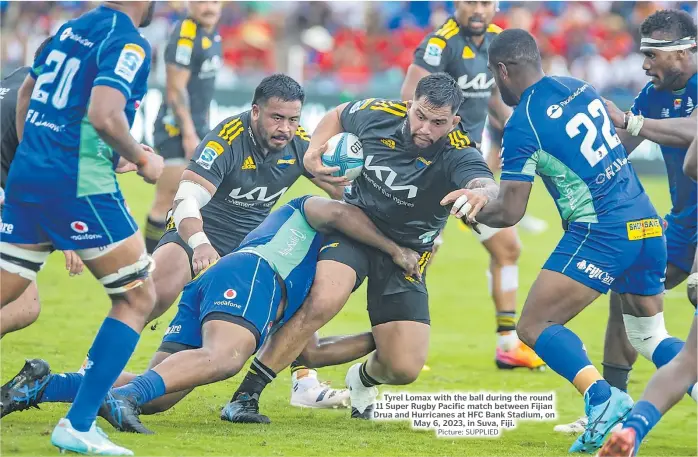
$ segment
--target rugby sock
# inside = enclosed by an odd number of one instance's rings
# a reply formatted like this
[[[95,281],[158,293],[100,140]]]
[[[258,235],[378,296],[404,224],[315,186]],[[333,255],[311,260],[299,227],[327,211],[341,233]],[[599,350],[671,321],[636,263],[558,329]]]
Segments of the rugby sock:
[[[366,369],[367,361],[366,361],[361,364],[359,371],[359,376],[362,383],[365,387],[370,387],[382,384],[373,378],[368,374]]]
[[[514,331],[516,326],[516,311],[509,312],[497,312],[496,314],[497,328],[496,332],[499,333],[505,332]]]
[[[307,366],[301,364],[295,359],[290,366],[291,375],[296,374],[296,381],[305,377],[309,374],[310,370]]]
[[[164,232],[166,225],[166,221],[155,220],[148,216],[145,231],[145,239],[146,247],[148,254],[152,254],[157,246],[158,243]]]
[[[588,393],[591,405],[603,402],[610,397],[610,387],[593,366],[588,357],[581,341],[576,334],[559,324],[553,324],[544,330],[538,338],[533,349],[549,367],[573,384],[583,394]]]
[[[76,430],[86,432],[94,421],[98,410],[103,400],[125,366],[134,351],[140,336],[137,332],[122,322],[108,316],[104,321],[88,353],[88,359],[85,370],[85,374],[75,399],[66,417]]]
[[[64,373],[60,374],[54,374],[50,375],[49,379],[40,399],[40,402],[65,402],[70,403],[74,401],[83,379],[83,375],[79,373]]]
[[[636,403],[630,412],[627,419],[624,423],[623,428],[631,428],[636,432],[636,437],[634,455],[636,455],[641,442],[649,432],[658,422],[661,418],[661,414],[657,408],[651,403],[642,399]]]
[[[236,401],[240,394],[245,393],[252,395],[256,393],[259,397],[266,385],[273,381],[276,375],[271,369],[266,366],[255,357],[248,372],[230,401]]]
[[[629,374],[633,367],[602,362],[603,368],[603,378],[612,386],[624,392],[627,392]]]
[[[125,385],[121,387],[114,389],[113,393],[135,398],[139,406],[148,403],[154,399],[165,395],[166,391],[166,387],[163,379],[158,373],[151,369],[142,375],[138,376]]]

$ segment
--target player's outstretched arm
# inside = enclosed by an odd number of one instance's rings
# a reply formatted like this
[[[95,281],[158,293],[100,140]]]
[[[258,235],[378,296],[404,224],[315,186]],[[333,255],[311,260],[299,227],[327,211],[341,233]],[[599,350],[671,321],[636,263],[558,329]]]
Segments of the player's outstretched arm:
[[[321,119],[311,137],[310,144],[307,151],[304,156],[303,163],[306,170],[318,180],[336,186],[341,186],[348,185],[349,181],[344,177],[335,177],[331,174],[338,171],[340,167],[325,167],[322,163],[321,157],[326,149],[326,143],[334,136],[344,131],[340,118],[342,112],[349,103],[345,103],[329,111]]]
[[[683,166],[683,170],[686,175],[695,181],[698,181],[698,143],[697,145],[698,138],[694,138],[694,139],[688,149]]]
[[[307,221],[316,230],[322,232],[329,232],[333,230],[337,230],[354,239],[380,250],[390,256],[394,262],[412,276],[420,277],[419,264],[420,256],[415,252],[409,249],[401,247],[385,236],[365,214],[361,209],[349,204],[331,200],[321,197],[311,197],[304,202],[304,213]]]
[[[23,82],[17,94],[16,117],[15,122],[18,141],[21,142],[23,135],[23,131],[31,96],[35,85],[35,79],[30,75],[28,75]]]
[[[120,91],[109,86],[99,85],[93,87],[91,94],[91,101],[88,111],[88,119],[101,138],[124,158],[138,165],[139,173],[148,182],[152,183],[156,182],[162,172],[163,166],[163,158],[147,150],[131,136],[129,123],[125,113],[126,99]]]
[[[531,182],[507,180],[502,180],[499,187],[498,195],[493,199],[486,202],[479,211],[475,212],[475,204],[470,212],[465,206],[468,204],[468,200],[460,202],[456,199],[453,207],[451,211],[455,215],[454,210],[468,216],[468,221],[472,223],[481,223],[493,228],[502,228],[516,225],[521,219],[525,213],[532,186]],[[461,195],[472,195],[472,191],[463,190]],[[461,203],[461,207],[455,208],[459,203]],[[444,198],[443,205],[446,200]]]
[[[192,267],[195,274],[206,268],[220,257],[203,231],[203,223],[200,209],[208,203],[217,190],[215,185],[200,175],[190,170],[184,170],[173,204],[173,217],[178,234],[194,251],[192,258]]]
[[[606,107],[610,117],[616,128],[626,131],[629,136],[640,137],[665,146],[681,148],[687,148],[691,143],[695,137],[698,118],[696,116],[698,112],[694,110],[690,117],[684,118],[652,119],[630,113],[624,113],[611,101],[605,100]],[[622,140],[628,136],[619,134]]]

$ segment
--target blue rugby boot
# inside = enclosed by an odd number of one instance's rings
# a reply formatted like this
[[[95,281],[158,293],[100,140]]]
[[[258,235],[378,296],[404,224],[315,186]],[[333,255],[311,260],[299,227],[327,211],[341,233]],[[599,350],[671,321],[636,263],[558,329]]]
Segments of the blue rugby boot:
[[[615,387],[611,387],[611,395],[609,399],[603,403],[595,406],[590,405],[588,393],[585,396],[585,412],[588,418],[588,423],[583,434],[579,436],[569,449],[570,453],[582,452],[583,453],[593,453],[600,449],[607,437],[613,430],[629,413],[633,405],[633,401],[627,393],[621,391]]]

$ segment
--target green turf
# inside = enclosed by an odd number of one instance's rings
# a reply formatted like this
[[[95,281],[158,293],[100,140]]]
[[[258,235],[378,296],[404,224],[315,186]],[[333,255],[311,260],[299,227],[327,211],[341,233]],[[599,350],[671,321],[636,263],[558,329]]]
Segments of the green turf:
[[[219,410],[238,385],[239,378],[200,388],[173,409],[157,416],[143,416],[143,422],[157,433],[151,437],[117,433],[100,418],[100,423],[116,442],[132,449],[139,455],[392,455],[565,455],[573,438],[553,433],[554,422],[522,422],[516,430],[505,431],[500,439],[437,439],[432,431],[413,431],[407,423],[370,423],[348,420],[348,410],[320,411],[300,410],[289,406],[290,374],[285,370],[263,394],[262,408],[274,422],[268,426],[238,426],[219,420]],[[573,387],[550,370],[543,373],[498,371],[494,365],[495,322],[485,275],[488,258],[473,236],[451,223],[446,231],[445,244],[428,273],[433,333],[427,364],[431,367],[408,389],[421,392],[456,391],[556,391],[559,422],[575,420],[583,411],[583,402]],[[55,372],[77,370],[107,309],[109,303],[100,285],[88,274],[71,279],[63,269],[61,254],[54,254],[39,276],[43,312],[37,324],[2,340],[2,382],[8,380],[21,366],[25,357],[42,357],[50,362]],[[57,420],[68,410],[66,405],[48,404],[37,410],[13,414],[3,420],[1,452],[6,455],[45,455],[57,452],[50,444],[50,433]],[[548,221],[551,227],[544,235],[521,234],[524,248],[520,264],[520,303],[561,233],[559,218],[541,183],[537,182],[528,211]],[[696,455],[696,404],[684,398],[650,434],[642,450],[642,455]],[[601,298],[569,325],[582,338],[593,361],[600,367],[607,312],[607,298]],[[365,331],[370,326],[365,309],[364,289],[355,294],[341,314],[321,331],[324,335]],[[682,286],[666,295],[666,320],[670,333],[685,339],[693,313]],[[144,370],[175,310],[171,309],[154,331],[147,329],[128,368],[133,371]],[[142,222],[154,190],[134,176],[121,177],[127,200],[138,221]],[[637,400],[655,367],[640,359],[631,375],[630,394]],[[660,211],[667,211],[670,202],[664,179],[644,179],[648,192]],[[348,365],[320,370],[321,377],[342,386]],[[312,191],[312,186],[304,179],[287,194],[288,198]]]

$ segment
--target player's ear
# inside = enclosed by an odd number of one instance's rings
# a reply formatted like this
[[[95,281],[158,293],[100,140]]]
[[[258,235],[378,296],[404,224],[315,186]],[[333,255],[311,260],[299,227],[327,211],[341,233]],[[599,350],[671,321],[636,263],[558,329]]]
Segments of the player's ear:
[[[252,104],[251,110],[252,116],[253,119],[256,120],[259,118],[260,114],[260,109],[259,105],[255,104]]]
[[[459,123],[461,119],[462,118],[458,115],[455,115],[453,119],[452,130],[456,128],[456,127]]]
[[[412,100],[408,100],[407,102],[406,100],[406,105],[408,110],[411,109],[413,102]]]
[[[505,64],[501,62],[498,62],[497,65],[497,69],[503,78],[508,77],[508,70]]]

